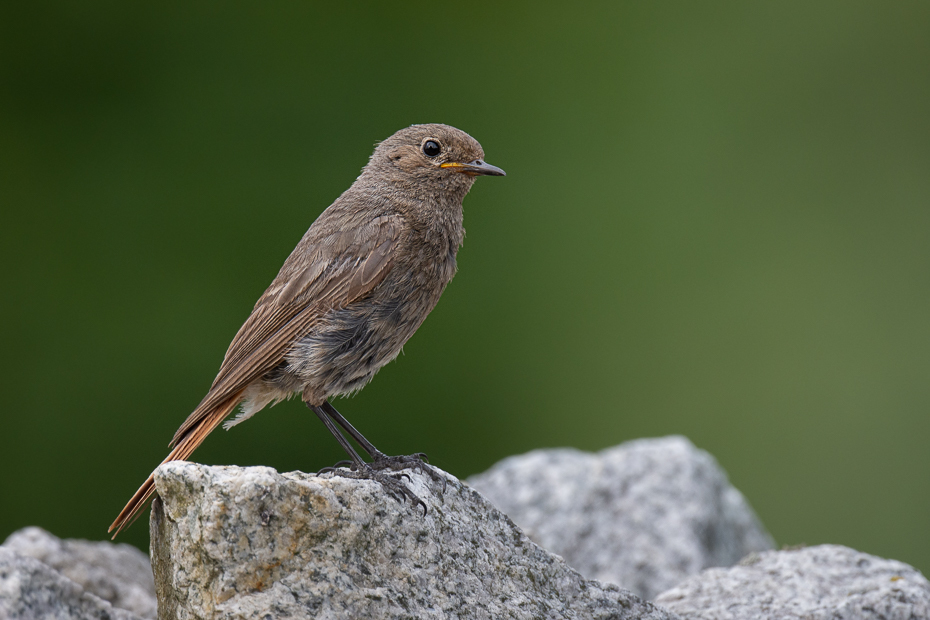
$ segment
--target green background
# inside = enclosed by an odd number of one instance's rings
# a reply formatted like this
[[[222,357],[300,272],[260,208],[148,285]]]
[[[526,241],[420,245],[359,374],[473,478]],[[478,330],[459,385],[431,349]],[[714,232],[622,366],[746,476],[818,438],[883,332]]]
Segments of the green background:
[[[404,354],[356,398],[335,404],[380,447],[391,453],[428,452],[434,463],[463,478],[506,456],[553,445],[596,450],[633,438],[682,434],[715,455],[780,544],[840,543],[930,570],[930,2],[602,3],[457,2],[220,4],[167,8],[120,3],[5,6],[0,17],[0,251],[2,255],[0,538],[25,525],[38,524],[63,537],[103,538],[115,514],[166,452],[166,442],[209,387],[231,337],[312,220],[354,180],[376,141],[416,121],[452,123],[474,135],[507,177],[480,179],[465,202],[467,235],[458,275]],[[298,400],[266,411],[228,433],[217,431],[194,456],[200,461],[314,471],[343,457],[336,443]],[[138,523],[121,539],[146,546],[146,526]]]

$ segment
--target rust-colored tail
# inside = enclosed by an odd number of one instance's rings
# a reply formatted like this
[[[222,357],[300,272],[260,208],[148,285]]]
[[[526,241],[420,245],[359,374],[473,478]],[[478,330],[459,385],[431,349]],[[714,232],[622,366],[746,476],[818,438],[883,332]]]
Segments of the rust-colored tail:
[[[242,399],[243,390],[240,391],[208,413],[201,413],[199,423],[189,429],[183,437],[177,440],[174,448],[162,463],[178,460],[186,460],[203,441],[206,437],[219,423],[223,421]],[[108,533],[114,531],[113,539],[136,519],[156,492],[153,472],[129,501],[108,529]]]

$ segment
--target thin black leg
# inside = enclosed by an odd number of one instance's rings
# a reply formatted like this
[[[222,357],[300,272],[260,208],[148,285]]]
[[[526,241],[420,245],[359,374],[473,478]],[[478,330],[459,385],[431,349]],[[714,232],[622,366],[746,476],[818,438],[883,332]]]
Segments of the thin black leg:
[[[364,462],[352,446],[335,425],[321,406],[313,406],[308,404],[308,406],[320,419],[337,440],[341,446],[351,458],[355,468],[360,469],[364,466]]]
[[[320,407],[329,417],[343,428],[363,449],[373,460],[379,460],[379,457],[383,458],[384,454],[381,452],[369,441],[350,423],[340,414],[330,402],[325,401]]]

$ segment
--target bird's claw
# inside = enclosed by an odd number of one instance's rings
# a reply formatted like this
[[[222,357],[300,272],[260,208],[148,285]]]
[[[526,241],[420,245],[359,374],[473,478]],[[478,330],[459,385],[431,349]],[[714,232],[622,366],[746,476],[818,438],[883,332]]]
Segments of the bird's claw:
[[[349,460],[343,460],[338,462],[331,466],[324,467],[317,472],[317,475],[328,473],[338,473],[337,470],[345,468],[355,472],[356,466],[354,462]]]
[[[427,475],[435,482],[439,482],[443,484],[443,491],[446,487],[446,479],[434,468],[428,464],[426,454],[422,453],[418,453],[410,455],[389,456],[380,453],[373,456],[373,461],[369,464],[373,469],[380,470],[388,470],[396,472],[406,469],[411,469],[423,474]]]
[[[401,479],[406,478],[409,483],[411,479],[408,473],[399,471],[385,472],[381,469],[391,469],[391,467],[374,467],[369,462],[358,465],[352,463],[350,468],[337,467],[339,464],[321,469],[317,474],[330,473],[336,476],[359,480],[363,479],[377,481],[391,497],[404,504],[408,498],[414,506],[422,506],[424,517],[429,512],[426,503],[411,490]]]

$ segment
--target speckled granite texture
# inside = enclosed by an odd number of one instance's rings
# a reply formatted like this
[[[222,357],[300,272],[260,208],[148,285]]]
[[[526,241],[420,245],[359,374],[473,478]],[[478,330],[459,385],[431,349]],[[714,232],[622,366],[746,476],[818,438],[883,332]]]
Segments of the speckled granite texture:
[[[739,566],[707,570],[657,597],[656,602],[690,620],[756,620],[761,618],[773,620],[925,620],[930,618],[930,582],[919,572],[907,564],[880,558],[837,545],[823,545],[796,550],[769,552],[748,556]]]
[[[392,499],[377,483],[296,473],[280,474],[269,468],[208,467],[189,463],[169,463],[156,470],[156,485],[162,499],[154,506],[151,519],[152,551],[160,618],[276,618],[359,618],[382,619],[437,618],[516,619],[562,618],[595,619],[671,619],[675,616],[615,586],[586,580],[558,557],[538,547],[480,495],[449,475],[445,491],[423,474],[411,473],[410,488],[428,504],[428,514]]]
[[[594,454],[572,449],[539,450],[505,459],[483,473],[466,480],[506,514],[538,544],[559,555],[586,577],[620,585],[648,599],[706,568],[733,565],[748,553],[772,549],[774,543],[740,492],[728,483],[727,476],[712,456],[681,436],[631,441]]]
[[[133,546],[126,544],[115,544],[105,541],[63,540],[38,527],[27,527],[11,534],[2,546],[24,556],[35,558],[74,582],[86,591],[111,603],[114,607],[127,610],[145,618],[156,618],[156,604],[154,584],[148,556]]]
[[[127,611],[113,607],[110,603],[85,590],[79,585],[38,560],[0,546],[0,617],[4,620],[141,620],[141,617]]]

